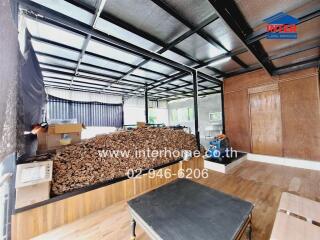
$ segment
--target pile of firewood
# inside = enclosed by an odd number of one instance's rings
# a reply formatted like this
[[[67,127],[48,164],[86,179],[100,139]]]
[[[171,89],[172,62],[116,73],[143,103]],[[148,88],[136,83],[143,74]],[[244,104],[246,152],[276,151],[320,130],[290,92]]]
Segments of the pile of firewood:
[[[176,160],[180,158],[169,154],[165,154],[164,150],[171,151],[196,150],[196,140],[194,136],[181,130],[175,130],[167,128],[139,128],[131,131],[121,131],[93,138],[75,145],[71,145],[59,150],[51,158],[53,161],[53,170],[52,193],[57,195],[80,188],[113,179],[125,176],[129,170],[146,169],[150,169]],[[158,150],[152,155],[153,150]]]

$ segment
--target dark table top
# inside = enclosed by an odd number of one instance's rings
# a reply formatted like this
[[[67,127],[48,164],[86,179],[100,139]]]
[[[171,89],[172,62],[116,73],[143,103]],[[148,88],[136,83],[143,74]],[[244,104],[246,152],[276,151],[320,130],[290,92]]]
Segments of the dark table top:
[[[129,208],[143,220],[146,225],[162,239],[169,240],[227,240],[235,239],[238,233],[243,227],[247,220],[253,208],[253,204],[186,179],[178,179],[168,184],[149,192],[129,201]]]

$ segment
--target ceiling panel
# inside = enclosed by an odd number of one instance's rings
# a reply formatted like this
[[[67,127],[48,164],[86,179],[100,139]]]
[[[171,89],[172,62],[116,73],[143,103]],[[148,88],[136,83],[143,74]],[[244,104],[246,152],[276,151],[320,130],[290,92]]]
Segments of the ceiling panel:
[[[43,79],[45,82],[49,82],[54,83],[54,82],[58,83],[69,84],[72,82],[69,80],[67,80],[57,79],[44,77]]]
[[[67,69],[59,67],[51,66],[44,64],[41,63],[39,64],[40,68],[45,69],[47,69],[59,71],[67,73],[70,73],[72,74],[76,71],[72,69]]]
[[[157,80],[158,79],[162,78],[163,76],[159,74],[149,72],[139,69],[135,69],[133,73],[136,75],[139,75],[140,76],[149,78]]]
[[[147,50],[154,51],[159,50],[161,47],[141,37],[122,28],[101,18],[98,18],[98,20],[96,24],[96,29],[123,40],[129,42],[142,48],[149,49]]]
[[[194,34],[177,45],[178,48],[188,53],[197,59],[201,60],[205,60],[219,55],[225,52],[213,46],[197,34]]]
[[[217,40],[226,48],[230,51],[235,49],[238,48],[242,47],[242,43],[241,42],[238,38],[226,24],[220,19],[219,19],[205,27],[204,29],[206,32]]]
[[[111,71],[106,70],[98,68],[85,65],[81,64],[79,68],[80,72],[81,70],[88,71],[95,73],[99,73],[102,74],[111,75],[115,77],[119,77],[123,75],[122,74],[113,72]]]
[[[176,70],[170,67],[160,63],[153,61],[148,62],[147,64],[143,65],[143,67],[148,69],[163,73],[164,74],[170,75],[171,74],[176,72]]]
[[[163,56],[174,61],[178,62],[182,64],[188,65],[192,65],[193,62],[173,52],[169,50],[161,54]]]
[[[120,50],[110,46],[108,46],[95,40],[90,40],[86,50],[87,52],[91,52],[99,55],[114,59],[135,65],[142,61],[143,59],[127,52]]]
[[[59,12],[65,15],[80,21],[87,24],[91,24],[94,15],[74,5],[63,0],[32,0],[32,1],[40,4],[46,7]]]
[[[104,12],[112,15],[117,17],[134,26],[139,29],[143,30],[160,39],[166,42],[170,42],[171,41],[178,36],[188,30],[185,26],[149,0],[108,0],[104,8]]]
[[[78,60],[79,58],[79,52],[60,47],[40,41],[33,39],[31,41],[33,47],[36,52],[39,52],[54,55],[59,57],[63,57],[72,60]]]
[[[94,78],[101,81],[114,81],[114,78],[101,76],[100,75],[90,74],[79,71],[78,74],[80,75],[78,75],[79,77],[88,78]]]
[[[219,64],[214,66],[214,67],[223,72],[228,72],[236,70],[240,68],[240,66],[235,62],[231,59],[229,59],[229,60],[223,63],[221,63]]]
[[[217,75],[215,72],[207,68],[202,68],[201,67],[200,72],[202,72],[211,76]]]
[[[42,71],[42,75],[45,77],[58,78],[62,78],[67,80],[71,80],[72,78],[72,76],[60,73],[54,73],[46,71]]]
[[[66,61],[58,59],[53,57],[45,56],[38,54],[36,54],[37,58],[40,63],[45,63],[59,66],[63,67],[76,68],[76,63],[70,61]]]
[[[185,0],[181,1],[173,0],[165,0],[165,2],[181,15],[185,19],[192,22],[194,26],[196,26],[213,14],[215,13],[214,9],[210,3],[206,0]]]
[[[89,7],[94,8],[98,5],[99,1],[100,0],[76,0],[87,6],[91,6]]]
[[[134,76],[131,75],[124,78],[132,81],[134,81],[144,83],[152,83],[152,81],[147,80]]]
[[[110,61],[99,58],[92,56],[87,55],[89,54],[85,54],[83,58],[83,62],[88,63],[102,67],[107,67],[107,68],[116,70],[121,71],[129,71],[131,68],[127,66]]]
[[[85,39],[83,35],[76,34],[58,27],[48,24],[43,23],[27,17],[25,19],[27,28],[32,36],[49,40],[69,46],[80,49],[83,45]]]
[[[252,52],[247,51],[247,52],[237,55],[238,58],[242,61],[249,66],[253,65],[258,63],[256,59],[251,53]]]

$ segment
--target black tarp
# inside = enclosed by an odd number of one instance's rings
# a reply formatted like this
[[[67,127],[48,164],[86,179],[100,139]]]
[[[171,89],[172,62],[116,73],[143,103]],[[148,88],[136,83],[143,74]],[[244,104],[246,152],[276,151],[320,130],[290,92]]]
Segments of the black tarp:
[[[46,95],[42,76],[40,67],[34,51],[30,40],[28,32],[27,35],[24,56],[24,60],[21,66],[21,93],[23,104],[24,126],[24,130],[31,130],[31,125],[41,122],[43,114],[43,109],[45,105],[46,99]]]

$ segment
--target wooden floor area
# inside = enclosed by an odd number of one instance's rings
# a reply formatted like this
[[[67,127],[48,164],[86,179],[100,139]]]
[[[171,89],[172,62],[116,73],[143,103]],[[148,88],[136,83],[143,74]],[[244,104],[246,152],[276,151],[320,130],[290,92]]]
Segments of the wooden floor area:
[[[233,170],[230,174],[226,175],[216,172],[210,171],[207,179],[195,180],[200,183],[229,194],[234,195],[251,202],[255,205],[253,213],[253,240],[262,240],[269,239],[273,224],[281,193],[286,191],[318,201],[320,201],[320,172],[261,163],[248,161],[245,161],[242,165]],[[130,219],[125,202],[121,202],[96,213],[91,214],[84,219],[79,220],[74,224],[68,224],[50,232],[50,234],[44,234],[40,237],[35,239],[44,239],[48,240],[53,239],[102,239],[125,240],[130,239]],[[149,239],[139,226],[137,228],[137,240],[145,240]],[[85,220],[90,220],[90,226],[85,228],[83,226]]]

